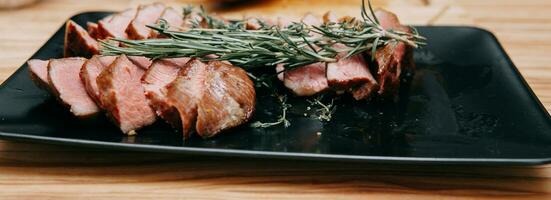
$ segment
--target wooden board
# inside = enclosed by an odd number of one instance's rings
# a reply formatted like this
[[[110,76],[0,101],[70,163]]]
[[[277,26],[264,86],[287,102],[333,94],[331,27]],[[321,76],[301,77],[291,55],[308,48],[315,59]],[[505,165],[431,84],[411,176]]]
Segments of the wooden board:
[[[352,164],[348,163],[306,162],[282,160],[244,159],[213,157],[202,157],[100,150],[28,143],[0,141],[0,199],[71,199],[78,198],[101,199],[137,199],[156,198],[179,199],[408,199],[534,199],[551,198],[551,166],[531,167],[414,166]],[[377,0],[374,5],[384,7],[397,13],[405,23],[443,25],[450,24],[471,25],[486,28],[496,34],[519,69],[547,109],[551,110],[551,19],[551,2],[539,0],[456,0]],[[118,10],[150,1],[130,0],[109,1],[105,0],[93,1],[43,0],[38,4],[17,10],[0,10],[0,71],[1,83],[23,63],[72,15],[83,11]],[[330,9],[340,14],[355,15],[360,1],[354,0],[334,1],[330,0],[308,1],[276,0],[230,7],[215,6],[213,0],[207,2],[207,8],[230,17],[249,16],[274,16],[281,15],[298,17],[308,11],[320,14]],[[172,5],[182,5],[189,2],[196,4],[201,1],[175,1],[165,1]]]

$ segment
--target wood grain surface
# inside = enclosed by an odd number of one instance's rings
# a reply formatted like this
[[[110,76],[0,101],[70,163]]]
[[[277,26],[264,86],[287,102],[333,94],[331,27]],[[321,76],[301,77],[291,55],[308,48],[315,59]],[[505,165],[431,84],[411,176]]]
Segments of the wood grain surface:
[[[0,199],[146,199],[155,198],[178,199],[520,199],[551,199],[551,166],[528,167],[434,166],[389,165],[281,160],[209,157],[102,150],[18,142],[0,141]],[[376,0],[375,5],[387,8],[397,13],[403,22],[410,24],[448,25],[452,24],[479,26],[495,33],[518,68],[547,109],[551,110],[551,11],[551,1],[531,0]],[[86,11],[121,10],[128,7],[151,1],[126,0],[106,1],[42,0],[37,4],[16,10],[0,10],[0,82],[4,81],[20,66],[72,15]],[[233,6],[223,6],[215,1],[175,1],[164,1],[172,5],[204,3],[209,9],[230,17],[247,16],[284,16],[298,17],[309,11],[320,14],[331,9],[339,14],[357,15],[359,0],[313,0],[303,1],[281,0],[261,1]]]

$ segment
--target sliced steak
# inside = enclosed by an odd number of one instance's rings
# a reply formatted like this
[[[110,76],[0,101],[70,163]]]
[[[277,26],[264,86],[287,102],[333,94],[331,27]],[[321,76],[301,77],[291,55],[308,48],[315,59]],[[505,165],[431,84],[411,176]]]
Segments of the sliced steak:
[[[96,23],[91,22],[87,22],[87,31],[92,38],[97,39],[98,35],[98,24]]]
[[[311,13],[307,13],[301,20],[304,24],[311,26],[318,26],[322,24],[323,24],[323,20]]]
[[[43,89],[48,89],[49,91],[50,85],[48,78],[48,65],[49,61],[47,60],[32,59],[27,61],[28,69],[30,73],[30,76],[34,83],[38,86]]]
[[[376,9],[375,14],[383,28],[388,30],[389,29],[406,31],[410,32],[409,28],[402,25],[401,24],[397,15],[389,11],[382,9]]]
[[[128,9],[120,13],[109,16],[98,21],[98,39],[115,38],[127,38],[125,31],[130,23],[134,18],[138,9],[132,8],[134,9]]]
[[[345,53],[341,53],[340,55],[337,55],[338,62],[334,63],[329,63],[327,69],[327,77],[330,87],[338,90],[336,91],[348,90],[356,100],[366,99],[372,96],[373,93],[377,91],[378,85],[370,70],[369,66],[362,55],[357,55],[343,60]],[[336,22],[347,20],[347,16],[339,20],[333,12],[330,11],[324,14],[323,19],[324,23],[338,23]],[[336,44],[336,49],[340,46],[345,47],[341,44]]]
[[[82,56],[83,57],[91,57],[91,56],[99,53],[99,49],[97,41],[89,35],[89,33],[83,28],[71,20],[69,20],[66,24],[64,47],[64,57]]]
[[[376,82],[369,70],[368,63],[364,60],[363,55],[356,55],[349,58],[343,58],[346,54],[346,52],[343,52],[337,55],[338,62],[330,63],[327,64],[327,74],[326,74],[329,85],[331,87],[338,90],[345,90],[349,88],[354,87],[360,84],[367,83],[372,85],[376,85]],[[346,47],[342,44],[338,44],[333,47],[335,48]]]
[[[338,18],[333,12],[329,11],[327,12],[323,15],[323,23],[327,24],[328,23],[337,23],[339,21]]]
[[[143,70],[146,70],[151,66],[152,62],[149,58],[141,56],[128,56],[128,59],[134,64],[139,67]]]
[[[284,85],[289,89],[295,94],[299,96],[310,96],[328,89],[328,84],[326,76],[326,68],[325,63],[315,63],[308,65],[304,66],[284,72]]]
[[[246,18],[246,23],[245,25],[246,29],[251,30],[257,30],[261,28],[262,28],[262,23],[266,24],[267,26],[271,26],[276,25],[276,22],[268,18],[248,18],[247,20]]]
[[[278,17],[276,21],[276,25],[281,28],[284,28],[292,24],[292,20],[286,17]]]
[[[175,127],[181,127],[184,138],[189,138],[197,117],[197,105],[200,101],[205,90],[205,83],[207,75],[207,65],[197,59],[193,59],[187,63],[185,67],[180,71],[178,77],[166,87],[166,92],[167,100],[171,107],[172,111],[166,113],[172,121],[168,121]],[[171,113],[173,117],[170,116]]]
[[[368,99],[373,96],[373,95],[379,88],[379,86],[375,80],[373,80],[369,82],[366,82],[351,90],[351,95],[352,93],[353,98],[357,100]]]
[[[175,9],[171,7],[167,7],[163,12],[159,19],[163,19],[166,21],[169,26],[169,30],[171,30],[175,31],[184,24],[184,20],[182,15],[181,12],[180,12]],[[150,33],[149,38],[155,38],[164,37],[161,35],[159,35],[158,31],[150,30]]]
[[[249,78],[246,72],[241,68],[237,67],[218,61],[211,61],[208,66],[208,73],[205,82],[205,90],[198,104],[197,114],[196,131],[200,137],[206,138],[211,137],[217,134],[221,131],[243,124],[249,120],[254,110],[256,101],[253,83]]]
[[[83,83],[81,81],[79,74],[81,68],[86,60],[85,58],[74,57],[73,58],[51,59],[48,66],[48,78],[50,83],[51,89],[57,96],[62,103],[68,106],[73,114],[78,117],[85,117],[93,115],[99,112],[99,109],[87,93]]]
[[[283,80],[285,86],[289,89],[295,94],[299,96],[309,96],[324,91],[328,88],[328,84],[326,76],[326,68],[325,63],[316,63],[300,67],[283,72]],[[322,21],[311,14],[307,14],[301,21],[308,25],[318,25],[322,23]],[[283,67],[280,65],[276,67],[276,71],[279,72],[283,70]],[[279,74],[278,78],[282,78]]]
[[[180,71],[178,77],[166,87],[166,93],[168,98],[168,102],[172,107],[174,113],[178,113],[179,119],[171,124],[181,126],[185,138],[190,137],[191,131],[195,130],[198,135],[204,138],[212,137],[223,130],[235,127],[248,121],[254,111],[255,101],[255,92],[252,81],[248,77],[246,72],[242,69],[220,61],[211,61],[207,65],[195,59],[187,63],[185,67]]]
[[[104,70],[100,74],[97,78],[97,82],[101,104],[102,108],[106,111],[108,116],[117,124],[123,133],[131,135],[135,134],[135,131],[145,126],[152,124],[156,119],[154,111],[148,105],[140,79],[143,73],[141,69],[132,63],[124,54],[115,59],[115,61]]]
[[[91,59],[87,60],[82,67],[80,73],[80,77],[85,87],[87,92],[92,99],[96,102],[99,106],[101,102],[99,99],[99,91],[98,86],[96,80],[100,73],[114,61],[116,57],[114,56],[104,56],[94,55]]]
[[[375,92],[378,87],[378,84],[369,70],[368,66],[364,59],[362,55],[357,55],[350,58],[344,59],[340,59],[337,63],[328,63],[327,73],[327,77],[330,87],[339,91],[348,91],[352,93],[353,97],[357,100],[366,99],[371,96]]]
[[[158,116],[168,122],[177,121],[178,119],[178,115],[174,115],[170,110],[170,106],[167,101],[166,90],[166,86],[173,81],[178,77],[178,73],[186,64],[190,59],[188,58],[172,58],[168,59],[164,59],[156,60],[146,72],[142,78],[142,83],[144,87],[145,94],[148,100],[149,105],[151,106]]]
[[[301,20],[301,22],[309,26],[319,26],[323,24],[323,20],[320,18],[316,16],[311,13],[307,13]],[[312,36],[318,36],[321,34],[312,32],[309,34]]]
[[[382,97],[396,95],[396,91],[399,89],[401,72],[403,71],[403,67],[409,67],[414,68],[412,48],[401,42],[390,42],[376,51],[375,56],[375,61],[377,72],[377,80],[380,85],[378,92]],[[382,10],[377,10],[375,14],[379,20],[383,28],[408,32],[412,32],[408,27],[401,25],[396,15],[388,11]]]
[[[154,3],[152,4],[139,6],[138,10],[135,17],[129,25],[126,30],[128,38],[137,40],[146,39],[149,37],[151,29],[145,26],[147,25],[151,25],[157,22],[160,17],[165,9],[164,5],[160,3]]]
[[[199,23],[200,27],[205,28],[219,28],[221,22],[223,24],[228,24],[230,21],[227,19],[219,15],[215,14],[211,14],[210,16],[212,20],[207,19],[209,18],[205,18],[199,17],[201,18],[196,18],[194,15],[193,18],[200,19],[202,20]]]

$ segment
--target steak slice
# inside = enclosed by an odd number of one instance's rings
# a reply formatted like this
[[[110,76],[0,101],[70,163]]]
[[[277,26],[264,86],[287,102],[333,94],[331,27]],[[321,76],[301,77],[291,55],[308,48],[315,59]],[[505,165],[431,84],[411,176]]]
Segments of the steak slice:
[[[299,96],[310,96],[328,89],[328,84],[326,76],[326,68],[325,63],[320,62],[300,67],[283,72],[283,76],[279,75],[278,76],[279,79],[283,78],[284,85],[289,89],[295,94]],[[318,18],[311,14],[306,14],[301,21],[306,24],[311,26],[314,25],[319,25],[323,22]],[[284,70],[281,64],[276,67],[277,72]]]
[[[396,95],[396,91],[399,89],[400,83],[400,77],[403,67],[414,68],[412,48],[401,42],[390,42],[383,47],[378,49],[375,53],[375,62],[377,66],[377,80],[380,85],[378,92],[382,97]],[[375,13],[381,24],[384,29],[389,29],[407,32],[411,32],[410,28],[400,24],[398,18],[395,14],[385,10],[379,9]]]
[[[147,5],[140,5],[136,14],[136,15],[127,28],[126,31],[128,38],[137,40],[146,39],[149,37],[151,30],[145,25],[151,25],[158,21],[162,14],[165,9],[164,5],[160,3],[155,3]]]
[[[87,31],[92,38],[97,39],[98,35],[98,24],[93,22],[87,22]]]
[[[175,127],[181,127],[184,138],[190,138],[192,129],[197,117],[197,106],[203,95],[205,88],[205,83],[208,72],[206,64],[196,59],[191,59],[179,73],[178,77],[166,87],[166,94],[168,103],[171,107],[171,111],[167,112],[167,116],[173,115],[167,119],[172,119],[172,121],[168,121]]]
[[[142,56],[128,56],[128,59],[135,65],[139,67],[143,70],[146,70],[151,66],[152,62],[149,58]]]
[[[182,27],[184,23],[184,21],[183,17],[181,13],[175,9],[171,7],[167,7],[163,12],[159,19],[164,19],[167,23],[169,26],[169,30],[173,30],[174,31],[178,30],[178,27]],[[164,37],[157,32],[158,31],[151,30],[150,29],[150,33],[149,38],[157,38]]]
[[[196,129],[197,134],[204,138],[212,137],[222,131],[242,124],[248,121],[252,115],[255,107],[255,90],[252,82],[245,71],[241,68],[218,61],[211,61],[208,66],[208,73],[205,82],[205,90],[202,97],[198,103]]]
[[[271,19],[267,18],[263,18],[261,17],[259,18],[247,18],[245,21],[245,28],[248,30],[257,30],[261,28],[262,28],[262,23],[266,24],[268,26],[273,26],[277,24],[276,22]]]
[[[337,16],[331,11],[326,12],[323,16],[323,22],[324,24],[333,23],[337,23],[339,21]]]
[[[336,63],[329,63],[327,69],[327,76],[330,87],[340,90],[348,90],[356,100],[367,99],[378,89],[378,85],[369,68],[369,66],[362,55],[358,55],[345,59],[340,59],[344,56],[344,52],[336,57],[340,60]],[[335,23],[346,20],[346,17],[341,20],[332,12],[328,11],[323,16],[323,22],[326,24],[331,23]],[[339,44],[341,46],[345,45]]]
[[[351,89],[351,93],[354,99],[358,100],[367,99],[373,95],[379,88],[379,86],[375,80],[373,78],[373,80],[360,85],[356,88]]]
[[[99,112],[99,109],[87,93],[83,83],[81,82],[79,74],[80,70],[86,59],[77,57],[71,57],[73,58],[51,59],[48,66],[48,77],[51,87],[51,89],[61,102],[69,107],[71,112],[78,117],[85,117],[93,115]]]
[[[82,56],[83,57],[91,57],[91,56],[99,53],[99,49],[97,41],[89,35],[89,33],[83,28],[71,20],[66,22],[65,30],[64,51],[64,57]]]
[[[107,114],[119,127],[123,133],[130,135],[136,134],[135,130],[139,129],[145,126],[152,124],[156,119],[154,111],[148,105],[140,79],[144,71],[133,64],[124,54],[116,58],[113,63],[103,70],[97,78],[97,82],[99,93],[100,104]]]
[[[328,84],[326,76],[326,68],[325,63],[320,62],[304,66],[289,70],[284,73],[284,85],[289,89],[295,94],[299,96],[310,96],[328,89]]]
[[[158,116],[168,122],[174,121],[178,121],[178,115],[174,115],[170,110],[170,106],[167,101],[166,90],[166,86],[176,79],[179,71],[183,68],[190,59],[188,58],[171,58],[167,59],[162,59],[154,61],[150,68],[147,70],[142,78],[142,83],[144,88],[145,94],[148,100],[149,105],[151,106]]]
[[[114,61],[116,57],[114,56],[104,56],[94,55],[93,57],[85,62],[80,71],[80,77],[84,85],[87,92],[91,98],[95,101],[98,106],[102,103],[99,99],[99,91],[98,86],[96,80],[100,73]]]
[[[283,28],[284,28],[292,24],[292,20],[286,17],[280,17],[282,16],[278,17],[277,16],[276,24],[278,27]]]
[[[48,67],[49,61],[47,60],[32,59],[27,61],[28,68],[30,75],[32,81],[38,86],[43,89],[50,89],[50,84],[48,78]]]
[[[128,9],[124,11],[117,14],[111,15],[102,19],[98,21],[98,39],[115,38],[127,38],[125,31],[128,26],[135,16],[138,9],[132,8],[134,9]]]
[[[327,64],[327,74],[326,74],[329,85],[331,87],[338,90],[346,90],[352,87],[365,83],[372,85],[376,85],[376,81],[371,74],[367,62],[364,60],[363,55],[357,55],[347,58],[343,58],[346,54],[346,52],[343,52],[337,55],[338,62],[330,63]],[[333,45],[335,48],[344,47],[342,44]]]
[[[301,20],[304,24],[311,26],[318,26],[322,24],[323,24],[323,20],[311,13],[307,13]]]

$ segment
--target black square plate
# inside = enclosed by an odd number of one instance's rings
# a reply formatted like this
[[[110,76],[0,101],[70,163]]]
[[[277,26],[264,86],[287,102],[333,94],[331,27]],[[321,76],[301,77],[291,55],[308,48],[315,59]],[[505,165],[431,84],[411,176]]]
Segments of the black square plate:
[[[533,165],[551,162],[551,123],[549,115],[530,89],[493,35],[481,29],[469,27],[418,27],[420,33],[428,38],[428,46],[415,51],[415,61],[418,67],[409,83],[402,87],[398,101],[394,103],[366,102],[357,102],[344,98],[337,102],[337,110],[331,122],[323,124],[317,120],[304,117],[299,113],[291,114],[291,128],[256,129],[245,126],[226,132],[212,139],[205,140],[198,138],[183,141],[180,135],[161,122],[140,131],[138,136],[132,137],[123,136],[104,116],[86,120],[77,120],[48,93],[37,88],[29,78],[27,65],[24,65],[0,86],[0,134],[2,138],[131,150],[231,156],[285,158],[396,163],[465,164],[484,164]],[[63,27],[31,58],[45,59],[62,57]],[[254,120],[275,118],[273,103],[259,92],[259,103]],[[89,12],[71,18],[81,25],[88,21],[96,21],[109,13]]]

